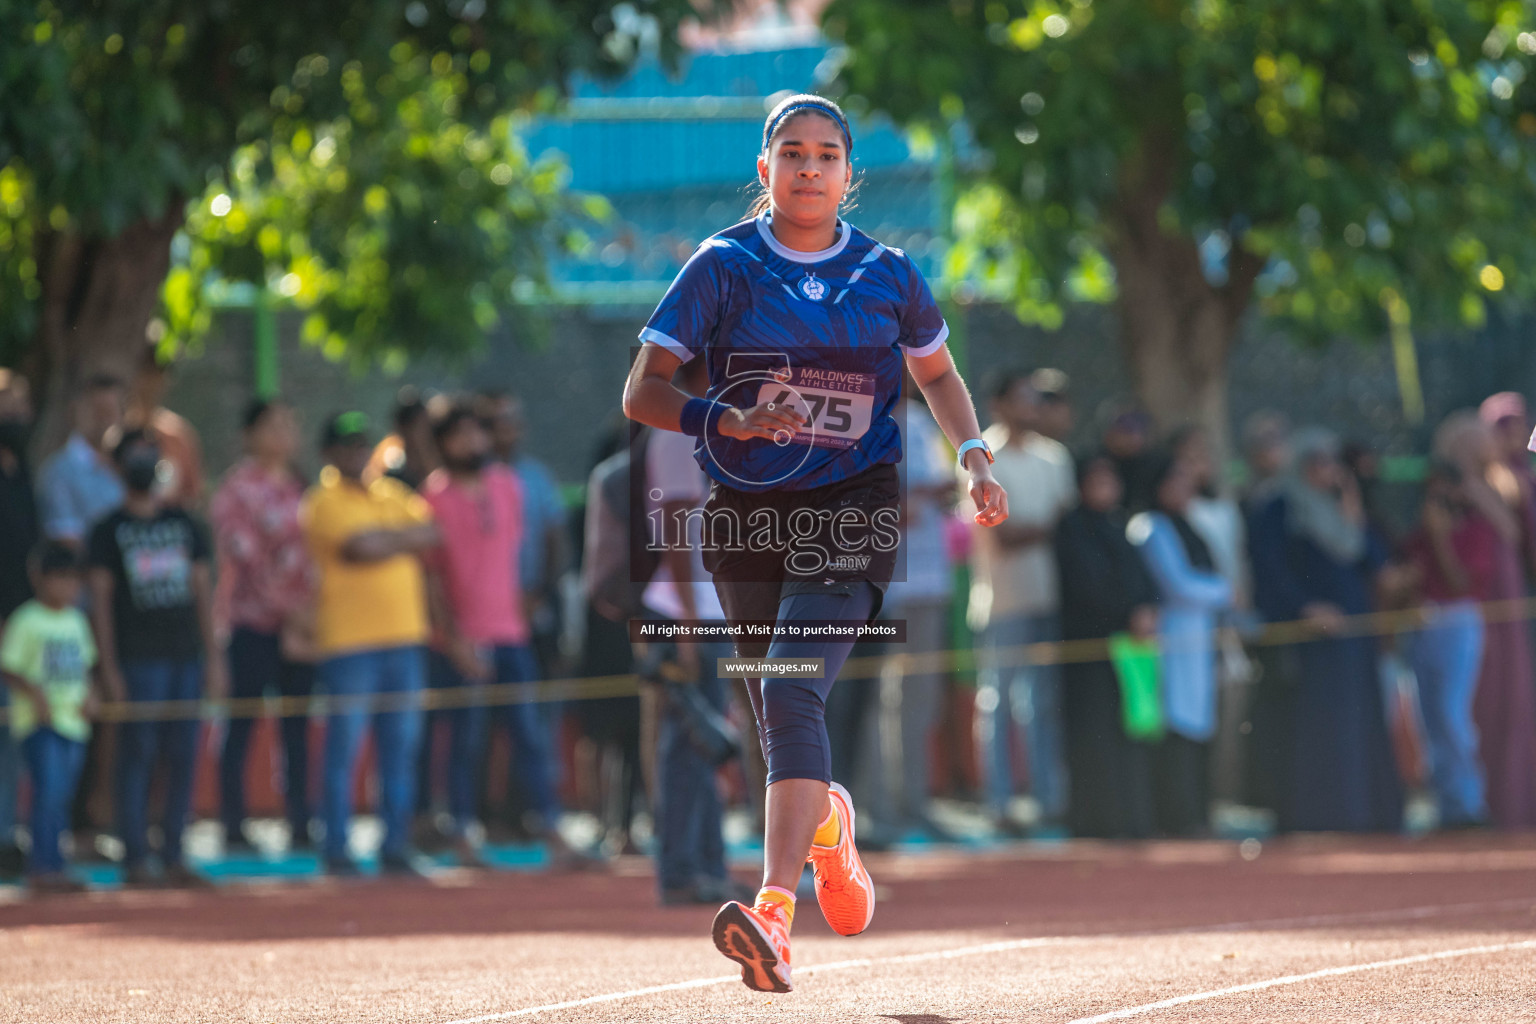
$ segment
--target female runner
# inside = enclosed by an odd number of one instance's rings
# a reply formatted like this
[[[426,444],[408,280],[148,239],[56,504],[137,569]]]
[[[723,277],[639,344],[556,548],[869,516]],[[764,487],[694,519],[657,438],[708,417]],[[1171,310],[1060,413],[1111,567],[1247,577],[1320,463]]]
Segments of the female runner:
[[[823,97],[797,94],[778,104],[766,119],[757,169],[762,192],[749,218],[707,239],[688,261],[640,335],[643,344],[625,387],[624,410],[632,420],[698,437],[695,455],[711,480],[703,554],[731,626],[768,622],[798,628],[801,639],[734,637],[739,658],[822,659],[820,678],[767,676],[746,680],[768,766],[764,882],[753,907],[728,902],[715,917],[712,937],[722,954],[741,964],[744,983],[759,991],[790,992],[790,935],[797,883],[807,860],[813,865],[819,906],[839,934],[858,935],[874,915],[875,890],[855,848],[855,815],[847,790],[831,781],[824,701],[855,640],[851,629],[874,620],[893,572],[901,506],[895,465],[901,458],[900,432],[893,415],[900,397],[904,362],[968,472],[976,522],[993,527],[1007,519],[1007,497],[993,477],[972,402],[945,345],[948,329],[926,283],[908,254],[877,242],[838,217],[851,183],[851,133],[841,108]],[[708,381],[707,398],[693,397],[672,383],[680,366],[702,356]]]

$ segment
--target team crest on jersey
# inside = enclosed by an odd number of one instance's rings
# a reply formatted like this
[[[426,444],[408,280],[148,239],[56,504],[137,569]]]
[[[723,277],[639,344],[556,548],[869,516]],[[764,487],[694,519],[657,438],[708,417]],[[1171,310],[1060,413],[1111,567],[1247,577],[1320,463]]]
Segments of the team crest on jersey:
[[[828,292],[827,284],[810,274],[800,280],[798,287],[807,298],[813,301],[821,301]]]

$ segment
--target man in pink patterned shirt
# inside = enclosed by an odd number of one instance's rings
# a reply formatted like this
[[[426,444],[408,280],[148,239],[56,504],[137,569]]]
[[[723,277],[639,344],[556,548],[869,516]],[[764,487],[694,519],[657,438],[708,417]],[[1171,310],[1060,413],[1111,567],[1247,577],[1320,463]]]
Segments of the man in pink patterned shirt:
[[[246,456],[229,471],[212,500],[210,516],[215,531],[222,597],[227,613],[232,698],[257,698],[272,690],[286,698],[308,698],[314,687],[314,668],[306,654],[309,610],[313,591],[313,572],[298,513],[305,486],[291,466],[299,442],[294,412],[283,402],[257,400],[250,405],[244,419]],[[220,766],[221,810],[227,850],[252,848],[242,828],[246,810],[244,778],[253,718],[233,717],[229,723]],[[285,758],[284,799],[294,849],[310,847],[309,820],[307,717],[301,713],[282,717],[281,730]]]

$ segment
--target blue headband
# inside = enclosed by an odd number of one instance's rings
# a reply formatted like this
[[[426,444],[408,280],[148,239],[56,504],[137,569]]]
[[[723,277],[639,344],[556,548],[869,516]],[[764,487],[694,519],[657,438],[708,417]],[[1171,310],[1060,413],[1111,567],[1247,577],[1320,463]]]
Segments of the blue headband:
[[[847,152],[850,157],[852,148],[851,133],[847,124],[835,109],[822,103],[813,101],[805,101],[787,106],[772,119],[765,128],[763,138],[763,151],[767,152],[775,130],[781,121],[787,116],[795,112],[808,109],[815,110],[832,118],[839,127],[844,136]]]

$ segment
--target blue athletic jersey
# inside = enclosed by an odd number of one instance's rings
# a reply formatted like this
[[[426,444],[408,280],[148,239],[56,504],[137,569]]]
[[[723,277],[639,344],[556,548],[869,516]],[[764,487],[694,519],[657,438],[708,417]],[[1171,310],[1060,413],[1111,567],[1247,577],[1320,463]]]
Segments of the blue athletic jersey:
[[[741,441],[713,435],[698,444],[694,455],[709,476],[741,491],[802,490],[838,482],[879,464],[901,461],[901,437],[893,413],[900,398],[905,354],[928,355],[943,346],[949,330],[922,275],[906,252],[883,245],[841,220],[837,242],[826,250],[807,254],[787,248],[773,237],[766,214],[737,224],[705,240],[682,269],[640,335],[641,341],[657,344],[687,361],[702,352],[708,373],[708,398],[744,409],[765,401],[787,401],[812,420],[805,430],[790,437]]]

